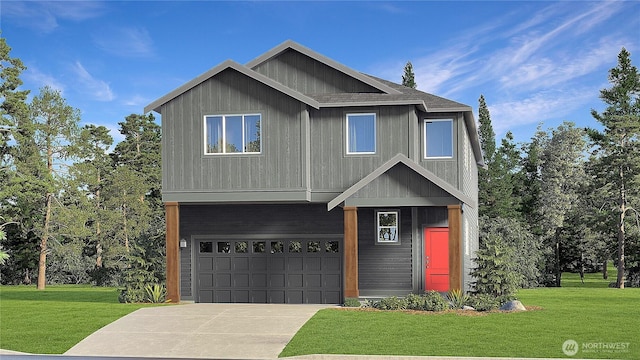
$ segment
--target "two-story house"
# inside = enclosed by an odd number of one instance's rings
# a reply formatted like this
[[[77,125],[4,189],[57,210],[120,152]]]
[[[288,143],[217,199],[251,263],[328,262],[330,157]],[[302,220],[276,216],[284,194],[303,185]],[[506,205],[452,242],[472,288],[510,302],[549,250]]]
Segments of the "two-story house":
[[[171,301],[286,303],[340,303],[346,298],[391,296],[432,290],[444,291],[466,287],[474,253],[478,245],[477,166],[483,162],[472,109],[468,106],[375,77],[354,70],[294,42],[288,40],[246,64],[227,60],[148,105],[145,110],[162,114],[162,190],[166,211],[167,291]]]

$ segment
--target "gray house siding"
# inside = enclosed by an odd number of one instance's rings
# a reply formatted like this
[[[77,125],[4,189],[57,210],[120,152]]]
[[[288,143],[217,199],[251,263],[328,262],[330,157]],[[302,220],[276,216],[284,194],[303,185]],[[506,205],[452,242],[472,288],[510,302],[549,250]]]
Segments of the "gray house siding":
[[[247,236],[247,238],[256,238],[262,236],[295,235],[303,236],[336,235],[339,239],[343,231],[343,214],[341,210],[337,209],[327,212],[326,207],[321,204],[291,204],[269,205],[194,205],[180,205],[180,237],[187,240],[187,248],[182,249],[180,254],[181,266],[181,294],[186,299],[193,299],[193,291],[195,276],[192,257],[194,253],[193,244],[196,239],[208,236]]]
[[[374,92],[379,93],[380,91],[337,70],[305,55],[293,50],[288,50],[252,69],[289,87],[304,94],[347,93],[367,93]]]
[[[463,265],[463,286],[466,291],[470,289],[469,284],[472,280],[469,273],[475,265],[473,259],[475,255],[474,251],[478,249],[479,245],[478,212],[478,207],[464,206],[462,215],[463,245],[462,253]],[[467,129],[465,124],[461,122],[464,129],[461,133],[464,139],[459,147],[463,156],[462,165],[460,168],[460,177],[462,181],[462,191],[477,202],[478,198],[478,166],[475,160]]]
[[[362,205],[377,206],[385,206],[392,198],[394,203],[399,204],[417,206],[427,206],[457,204],[459,201],[442,189],[418,174],[406,166],[401,164],[393,167],[370,183],[365,187],[354,194],[351,198],[347,200],[346,204],[354,206]]]
[[[412,106],[386,106],[369,108],[329,108],[310,111],[311,123],[311,185],[313,191],[340,193],[370,173],[392,157],[399,153],[409,156],[409,130],[411,126],[410,121],[414,119]],[[377,114],[376,139],[376,154],[359,155],[346,154],[345,125],[347,113],[362,113],[372,112]]]
[[[421,139],[420,146],[420,165],[455,187],[459,189],[460,187],[458,166],[460,157],[459,146],[460,138],[462,130],[461,124],[463,120],[462,114],[458,113],[445,113],[437,114],[429,113],[429,114],[421,112],[418,118],[420,122]],[[453,119],[453,143],[454,153],[452,159],[424,159],[424,120],[429,118],[434,119]]]
[[[179,96],[162,107],[163,153],[163,190],[166,201],[183,201],[176,193],[201,193],[229,192],[241,190],[260,190],[267,191],[288,190],[305,190],[302,150],[301,103],[233,70],[226,70]],[[204,116],[219,114],[242,114],[259,112],[262,116],[262,154],[204,155]]]
[[[413,239],[412,232],[411,208],[400,208],[400,220],[401,241],[399,245],[376,245],[376,235],[375,210],[371,208],[359,208],[358,213],[358,255],[359,261],[358,265],[359,285],[361,296],[378,296],[395,292],[406,295],[412,291],[412,243]]]

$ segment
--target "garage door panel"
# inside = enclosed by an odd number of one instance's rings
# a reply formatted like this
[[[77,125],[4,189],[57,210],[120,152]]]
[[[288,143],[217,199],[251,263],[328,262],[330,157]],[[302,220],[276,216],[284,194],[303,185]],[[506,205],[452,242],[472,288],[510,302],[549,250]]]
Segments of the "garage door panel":
[[[291,290],[287,291],[287,303],[289,303],[298,304],[303,303],[304,299],[302,290]]]
[[[197,265],[197,302],[277,303],[340,303],[342,295],[342,266],[341,241],[334,238],[307,240],[302,236],[298,239],[272,240],[200,240],[195,248]]]
[[[263,273],[253,273],[251,276],[251,282],[250,286],[253,288],[266,288],[267,286],[267,274]]]
[[[303,283],[303,275],[301,274],[288,274],[287,280],[288,278],[287,286],[291,288],[301,288],[304,286]]]
[[[231,276],[232,275],[228,273],[224,273],[222,274],[219,273],[215,275],[215,279],[214,286],[216,289],[225,288],[230,288],[232,285]]]
[[[199,291],[199,298],[201,302],[213,302],[213,290],[203,290]]]
[[[341,284],[341,275],[339,274],[324,274],[323,277],[323,287],[328,288],[339,288]]]
[[[210,271],[214,270],[213,265],[213,258],[209,257],[200,257],[199,261],[198,262],[198,270],[201,271]]]
[[[273,290],[269,291],[269,303],[285,303],[285,298],[286,300],[285,294],[285,290]]]
[[[322,280],[322,276],[319,274],[306,274],[308,275],[304,275],[304,283],[305,287],[310,288],[317,288],[321,287],[322,283],[321,278]]]
[[[232,259],[232,267],[234,271],[249,271],[249,258],[247,257],[235,257],[233,258]]]
[[[309,257],[304,260],[304,270],[307,271],[320,271],[321,269],[321,258],[317,257]]]
[[[304,258],[295,256],[296,257],[289,257],[287,260],[287,271],[292,272],[299,272],[303,270],[303,259]]]
[[[250,301],[250,294],[249,290],[235,290],[233,291],[234,301],[232,302],[241,303],[249,303]]]
[[[212,288],[214,285],[214,278],[213,274],[205,273],[201,273],[199,277],[199,284],[201,289]]]
[[[250,263],[251,263],[250,270],[253,272],[263,272],[267,270],[267,263],[268,259],[264,256],[258,257],[254,256],[253,258],[252,256]]]
[[[244,274],[234,274],[233,277],[233,284],[234,288],[248,288],[250,285],[249,276],[248,272]]]
[[[231,269],[231,258],[229,257],[217,257],[214,262],[214,267],[216,271],[230,271]]]
[[[304,303],[318,304],[323,303],[322,292],[318,290],[309,290],[305,291],[305,296]]]
[[[254,303],[267,303],[267,291],[265,290],[252,290],[251,293],[251,302]]]
[[[272,288],[274,287],[283,288],[286,286],[285,283],[285,274],[283,273],[281,274],[270,274],[269,277],[269,287]]]

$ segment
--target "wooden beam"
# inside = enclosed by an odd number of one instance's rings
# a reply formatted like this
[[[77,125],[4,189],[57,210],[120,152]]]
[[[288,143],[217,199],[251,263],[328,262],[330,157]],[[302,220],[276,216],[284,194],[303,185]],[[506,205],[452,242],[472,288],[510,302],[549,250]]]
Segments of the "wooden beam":
[[[462,290],[462,265],[461,261],[462,239],[462,226],[461,205],[448,205],[449,243],[449,286],[450,290]]]
[[[359,297],[358,280],[358,230],[357,207],[344,207],[344,269],[345,273],[344,294],[344,298],[355,298]]]
[[[179,204],[176,202],[165,202],[166,228],[166,278],[167,300],[169,300],[173,303],[180,303],[180,285],[179,281],[180,271],[179,254],[180,250],[179,245]]]

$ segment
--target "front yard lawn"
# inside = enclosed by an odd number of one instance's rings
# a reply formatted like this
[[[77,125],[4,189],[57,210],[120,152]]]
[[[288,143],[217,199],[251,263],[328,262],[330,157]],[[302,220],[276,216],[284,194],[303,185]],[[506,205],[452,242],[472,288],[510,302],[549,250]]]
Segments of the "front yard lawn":
[[[562,349],[564,341],[573,340],[578,343],[579,351],[575,356],[581,358],[640,358],[640,328],[637,323],[640,318],[640,289],[578,288],[540,288],[520,291],[517,296],[525,306],[537,306],[543,309],[518,313],[491,313],[472,316],[449,313],[421,313],[387,312],[335,309],[321,310],[300,330],[280,355],[280,357],[309,354],[349,354],[380,355],[513,357],[536,357],[567,358]],[[620,344],[627,349],[604,349],[602,344]]]
[[[82,286],[68,286],[48,286],[45,290],[39,291],[33,286],[0,286],[0,348],[22,352],[38,354],[62,354],[89,335],[104,326],[142,307],[151,306],[143,304],[119,304],[118,299],[119,289],[113,288]]]

